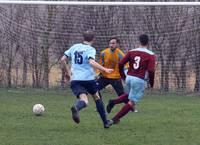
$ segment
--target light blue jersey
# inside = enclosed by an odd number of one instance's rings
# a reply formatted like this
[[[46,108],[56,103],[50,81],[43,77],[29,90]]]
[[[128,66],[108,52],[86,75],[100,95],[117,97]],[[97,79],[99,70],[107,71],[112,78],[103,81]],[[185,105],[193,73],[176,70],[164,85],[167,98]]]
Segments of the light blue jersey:
[[[71,58],[71,68],[72,76],[71,80],[86,81],[90,80],[94,80],[95,78],[95,73],[93,67],[88,63],[89,58],[95,59],[96,51],[92,46],[85,44],[81,43],[73,45],[70,49],[69,49],[64,52],[64,55]]]

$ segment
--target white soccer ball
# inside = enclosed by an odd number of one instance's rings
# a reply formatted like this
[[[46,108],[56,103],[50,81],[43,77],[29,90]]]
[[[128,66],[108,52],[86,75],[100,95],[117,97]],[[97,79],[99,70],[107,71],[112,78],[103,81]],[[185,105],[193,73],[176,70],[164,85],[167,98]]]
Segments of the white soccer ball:
[[[35,104],[33,107],[33,113],[38,116],[44,115],[43,114],[45,110],[44,106],[41,104]]]

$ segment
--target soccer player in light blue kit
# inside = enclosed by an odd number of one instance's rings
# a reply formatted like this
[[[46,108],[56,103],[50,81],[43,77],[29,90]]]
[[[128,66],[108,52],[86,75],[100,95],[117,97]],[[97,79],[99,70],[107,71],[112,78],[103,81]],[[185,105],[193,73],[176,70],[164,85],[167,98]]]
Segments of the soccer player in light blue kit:
[[[61,59],[61,67],[67,72],[70,72],[67,69],[66,65],[66,61],[68,61],[70,57],[71,59],[71,70],[72,76],[68,73],[68,77],[69,75],[71,79],[71,89],[73,93],[78,99],[75,104],[71,107],[72,117],[73,121],[78,124],[80,122],[79,111],[87,106],[88,102],[87,93],[91,94],[95,101],[97,110],[103,122],[104,128],[109,128],[109,123],[107,119],[106,114],[102,100],[100,98],[100,94],[98,90],[98,85],[95,79],[95,75],[94,68],[107,73],[111,73],[114,69],[109,69],[102,66],[98,63],[95,60],[96,51],[94,47],[90,46],[93,44],[94,40],[94,35],[92,31],[85,31],[83,34],[84,41],[81,43],[73,45],[72,47],[64,52],[64,56]]]

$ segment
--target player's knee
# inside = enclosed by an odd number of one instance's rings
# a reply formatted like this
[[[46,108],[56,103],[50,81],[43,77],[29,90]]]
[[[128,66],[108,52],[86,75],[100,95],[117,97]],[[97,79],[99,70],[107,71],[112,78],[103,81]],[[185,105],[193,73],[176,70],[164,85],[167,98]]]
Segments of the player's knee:
[[[131,100],[130,101],[129,99],[128,104],[133,107],[135,104],[135,102]]]
[[[79,100],[84,101],[86,106],[88,106],[89,101],[87,100],[89,99],[81,99]]]
[[[98,94],[94,94],[96,95],[93,95],[93,99],[96,100],[97,100],[101,99],[99,95]]]
[[[82,94],[79,96],[80,100],[84,101],[87,106],[89,102],[86,94]]]
[[[88,105],[89,101],[87,100],[85,100],[86,106]]]

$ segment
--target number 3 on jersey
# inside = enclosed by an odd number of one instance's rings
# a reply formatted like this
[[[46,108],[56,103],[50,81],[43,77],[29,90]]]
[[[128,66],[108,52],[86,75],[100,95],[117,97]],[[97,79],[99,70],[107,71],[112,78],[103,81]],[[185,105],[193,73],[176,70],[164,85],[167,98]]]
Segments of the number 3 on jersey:
[[[140,64],[141,57],[139,56],[135,56],[134,61],[135,61],[133,65],[133,67],[134,69],[138,69]]]

